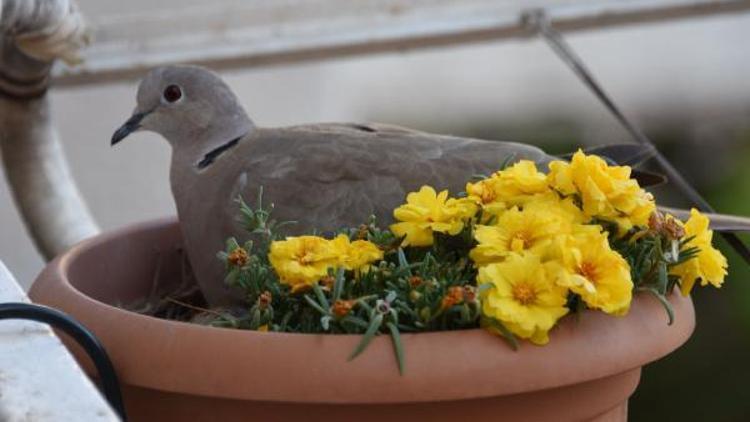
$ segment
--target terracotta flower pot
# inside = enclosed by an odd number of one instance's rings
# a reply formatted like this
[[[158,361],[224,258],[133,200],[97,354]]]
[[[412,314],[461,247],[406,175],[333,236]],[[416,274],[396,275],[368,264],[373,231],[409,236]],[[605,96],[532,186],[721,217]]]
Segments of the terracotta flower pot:
[[[216,328],[163,320],[128,312],[113,306],[148,294],[158,260],[164,275],[180,270],[176,250],[181,240],[177,223],[169,219],[139,224],[85,241],[50,263],[38,278],[29,293],[34,300],[72,314],[96,333],[108,350],[121,379],[130,420],[222,420],[286,421],[291,420],[361,421],[427,420],[598,421],[622,421],[627,419],[627,401],[639,382],[641,367],[671,352],[686,341],[695,327],[692,301],[675,294],[670,298],[675,309],[675,324],[668,327],[664,310],[654,298],[638,295],[627,317],[618,318],[588,311],[577,320],[568,317],[552,332],[550,344],[541,348],[525,342],[514,352],[503,340],[480,329],[403,335],[406,352],[406,374],[400,377],[389,337],[376,338],[365,353],[350,363],[346,359],[359,340],[359,336],[264,333]]]

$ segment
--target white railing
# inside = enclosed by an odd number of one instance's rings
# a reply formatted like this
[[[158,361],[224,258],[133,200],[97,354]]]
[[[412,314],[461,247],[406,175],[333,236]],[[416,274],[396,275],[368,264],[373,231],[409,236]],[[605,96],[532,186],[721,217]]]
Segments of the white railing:
[[[95,17],[89,24],[94,43],[82,52],[84,63],[75,68],[60,66],[54,70],[55,84],[59,86],[88,84],[139,77],[148,67],[180,62],[209,65],[214,68],[243,67],[278,64],[351,55],[436,47],[532,36],[533,32],[523,24],[524,15],[530,11],[543,9],[559,31],[574,31],[750,10],[749,0],[396,0],[295,0],[213,1],[186,7],[178,0],[162,0],[140,11],[129,9],[128,13]]]

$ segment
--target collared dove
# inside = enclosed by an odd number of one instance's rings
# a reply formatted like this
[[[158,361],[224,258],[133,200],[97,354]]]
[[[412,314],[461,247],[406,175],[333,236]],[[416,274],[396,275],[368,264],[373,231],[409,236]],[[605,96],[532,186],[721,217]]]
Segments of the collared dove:
[[[132,116],[112,137],[113,146],[135,130],[149,130],[161,134],[172,146],[170,180],[187,253],[202,291],[211,306],[235,303],[240,298],[223,283],[223,265],[216,257],[227,238],[243,232],[237,220],[239,209],[235,198],[253,199],[262,185],[267,203],[275,203],[275,219],[298,221],[289,229],[290,235],[358,226],[372,214],[384,225],[393,221],[392,210],[404,201],[406,194],[426,184],[458,194],[473,175],[493,172],[508,157],[533,160],[543,165],[552,158],[539,149],[529,145],[437,135],[382,124],[316,124],[277,128],[259,128],[252,122],[229,87],[213,72],[194,66],[170,66],[153,69],[141,82],[137,94],[137,106]]]

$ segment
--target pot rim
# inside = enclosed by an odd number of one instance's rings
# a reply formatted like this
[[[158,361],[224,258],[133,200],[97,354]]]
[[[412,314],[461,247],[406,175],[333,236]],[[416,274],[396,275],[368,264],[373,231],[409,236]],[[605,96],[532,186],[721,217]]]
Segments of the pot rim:
[[[402,334],[406,365],[406,375],[399,375],[390,337],[377,336],[362,355],[350,362],[346,359],[360,339],[360,335],[336,335],[260,332],[213,327],[160,319],[131,312],[93,299],[74,287],[69,278],[70,266],[95,248],[108,247],[126,237],[151,236],[158,243],[168,231],[178,228],[177,218],[169,217],[135,224],[92,237],[76,245],[47,265],[28,293],[35,302],[55,307],[71,314],[92,330],[106,347],[123,383],[162,391],[247,400],[316,403],[399,403],[467,399],[515,394],[581,383],[624,373],[665,356],[687,341],[695,326],[693,302],[675,292],[670,297],[675,313],[675,324],[667,327],[665,311],[655,298],[648,295],[636,294],[627,317],[615,317],[587,310],[578,320],[567,316],[551,333],[549,345],[540,347],[521,340],[517,351],[513,351],[502,339],[479,329]]]

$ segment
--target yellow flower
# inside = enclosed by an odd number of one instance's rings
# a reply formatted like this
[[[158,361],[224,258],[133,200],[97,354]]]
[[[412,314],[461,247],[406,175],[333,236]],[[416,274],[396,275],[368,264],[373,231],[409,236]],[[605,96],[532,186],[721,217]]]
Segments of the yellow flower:
[[[500,322],[514,334],[521,338],[528,339],[539,346],[549,342],[548,333],[560,318],[569,312],[566,306],[567,296],[567,289],[557,285],[548,270],[547,266],[540,261],[539,257],[529,254],[524,255],[514,254],[507,257],[505,262],[493,264],[480,268],[477,280],[480,285],[490,283],[494,287],[483,292],[482,305],[482,313]]]
[[[549,199],[530,202],[522,211],[517,206],[501,214],[493,226],[477,225],[473,234],[479,245],[470,251],[470,258],[479,266],[502,261],[508,254],[530,251],[540,255],[556,236],[570,233],[574,222],[580,218],[580,212],[574,212],[575,206],[570,203],[572,208],[566,207],[564,202]]]
[[[332,248],[336,251],[337,256],[337,264],[347,270],[359,271],[367,269],[372,263],[383,259],[383,252],[373,243],[366,240],[356,240],[352,242],[347,235],[341,234],[331,241]]]
[[[697,256],[672,269],[671,273],[680,277],[682,294],[687,296],[697,280],[701,279],[701,286],[711,284],[717,288],[721,286],[727,273],[728,263],[723,254],[712,246],[713,231],[709,229],[709,218],[692,208],[690,217],[684,226],[686,238],[694,237],[686,246],[687,248],[696,247],[701,249]]]
[[[582,211],[575,203],[574,199],[570,197],[561,198],[556,192],[550,192],[537,195],[528,201],[523,208],[523,210],[545,212],[554,215],[561,220],[564,225],[563,229],[563,233],[569,233],[574,225],[587,223],[589,220]]]
[[[607,233],[602,233],[602,228],[596,224],[587,226],[580,226],[560,244],[560,250],[562,267],[558,279],[558,283],[580,295],[584,302],[591,308],[601,310],[606,313],[616,315],[623,315],[627,313],[632,299],[633,284],[629,265],[621,255],[610,248]]]
[[[407,203],[395,209],[394,216],[398,222],[390,226],[391,231],[397,236],[406,236],[403,245],[408,246],[429,246],[433,244],[433,232],[455,235],[462,231],[467,220],[471,218],[476,214],[477,208],[473,202],[466,198],[457,199],[448,197],[448,190],[438,193],[431,187],[423,185],[419,191],[410,193],[407,197]]]
[[[634,226],[646,226],[651,215],[655,210],[655,203],[652,195],[640,188],[637,181],[631,178],[631,168],[627,166],[609,166],[602,158],[592,155],[585,155],[580,149],[573,157],[570,163],[559,161],[551,163],[547,181],[553,188],[564,195],[580,194],[583,210],[587,217],[595,217],[617,223],[620,234],[624,234]]]
[[[512,166],[495,173],[490,177],[475,183],[467,183],[466,190],[468,197],[483,208],[489,214],[496,215],[508,208],[515,205],[522,205],[537,194],[548,192],[549,188],[546,175],[538,171],[534,162],[527,160],[522,160]]]
[[[313,284],[328,274],[328,269],[335,267],[338,263],[338,251],[331,246],[331,241],[315,236],[301,236],[297,237],[287,237],[286,240],[272,242],[269,255],[269,260],[279,277],[281,283],[292,286],[292,290],[295,291]]]
[[[494,178],[487,178],[474,183],[467,183],[466,188],[467,196],[478,205],[482,208],[483,212],[489,215],[498,215],[507,209],[507,203],[501,199],[500,195],[497,191],[498,180]]]
[[[578,193],[573,179],[573,175],[570,167],[570,163],[559,161],[552,161],[549,165],[550,170],[547,176],[549,185],[556,190],[564,195],[572,195]]]

